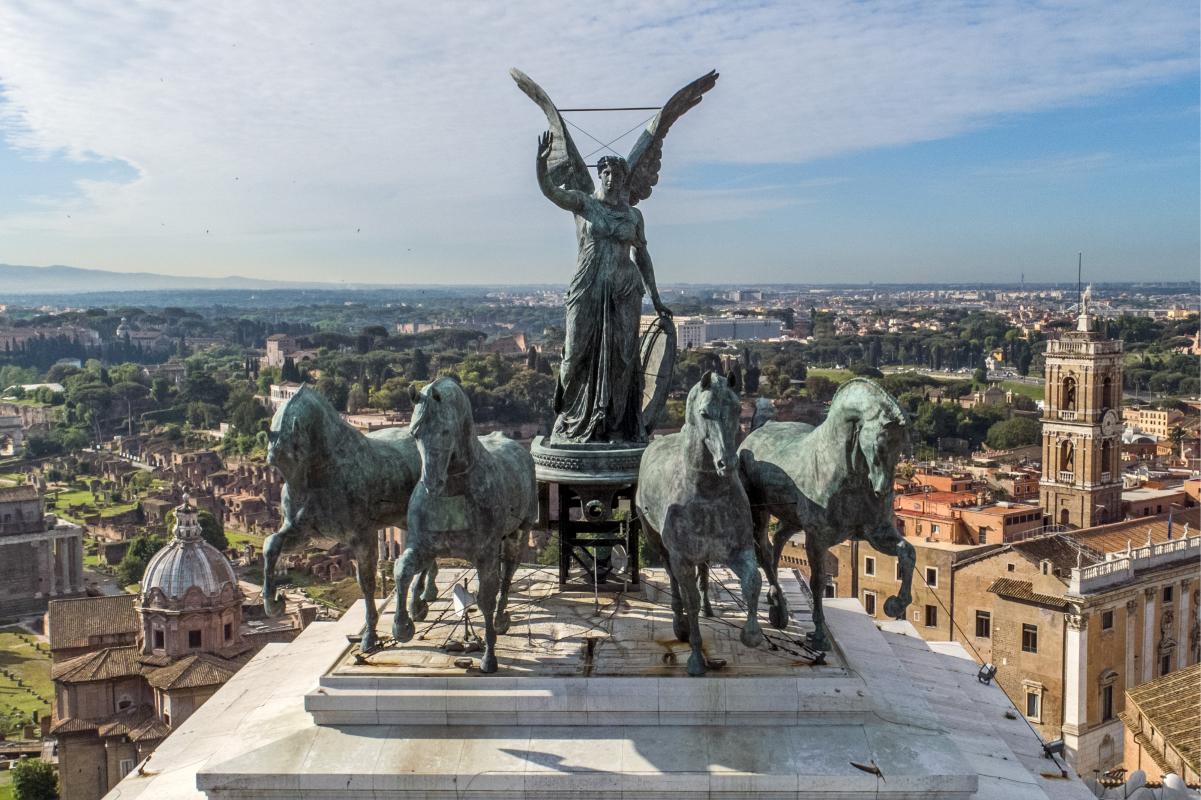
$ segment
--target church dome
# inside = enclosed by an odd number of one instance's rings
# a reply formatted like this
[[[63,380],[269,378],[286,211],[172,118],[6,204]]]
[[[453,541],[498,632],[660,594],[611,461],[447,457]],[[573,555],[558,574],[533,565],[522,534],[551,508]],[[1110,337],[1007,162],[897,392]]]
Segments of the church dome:
[[[202,539],[197,509],[193,507],[186,496],[183,503],[175,509],[176,519],[172,541],[152,556],[145,571],[142,583],[142,596],[149,596],[154,589],[159,589],[167,599],[180,599],[194,586],[207,597],[215,597],[227,584],[236,592],[238,584],[233,568],[224,555]]]

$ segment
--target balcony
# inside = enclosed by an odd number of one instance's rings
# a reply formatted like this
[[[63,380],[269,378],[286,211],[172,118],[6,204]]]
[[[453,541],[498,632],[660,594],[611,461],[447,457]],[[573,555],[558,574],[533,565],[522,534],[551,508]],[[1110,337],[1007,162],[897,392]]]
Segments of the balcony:
[[[1057,413],[1059,414],[1059,419],[1065,421],[1076,421],[1078,418],[1078,412],[1074,410],[1061,410]]]
[[[1073,471],[1061,471],[1058,472],[1058,481],[1062,483],[1073,483],[1075,476]]]

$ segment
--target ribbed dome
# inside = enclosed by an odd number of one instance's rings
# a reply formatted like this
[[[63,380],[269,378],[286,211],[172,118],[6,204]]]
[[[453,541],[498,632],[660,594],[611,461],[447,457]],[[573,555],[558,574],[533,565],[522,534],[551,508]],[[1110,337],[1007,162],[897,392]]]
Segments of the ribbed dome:
[[[236,589],[238,584],[233,568],[224,555],[201,538],[197,512],[185,496],[184,503],[175,509],[176,521],[173,540],[153,555],[148,563],[142,582],[142,595],[146,595],[154,588],[160,589],[167,598],[181,598],[191,588],[195,586],[208,597],[218,594],[227,582]]]

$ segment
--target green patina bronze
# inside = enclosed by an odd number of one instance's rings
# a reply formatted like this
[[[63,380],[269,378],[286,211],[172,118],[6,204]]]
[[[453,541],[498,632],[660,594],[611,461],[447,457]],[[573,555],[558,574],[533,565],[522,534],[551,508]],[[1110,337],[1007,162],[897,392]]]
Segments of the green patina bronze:
[[[391,428],[364,435],[345,422],[324,396],[305,385],[274,414],[269,433],[268,462],[279,469],[285,480],[281,501],[283,523],[280,529],[266,539],[264,546],[263,600],[267,615],[276,616],[284,610],[277,594],[275,567],[280,554],[315,536],[326,536],[348,544],[354,553],[358,583],[366,602],[367,616],[360,649],[367,652],[377,647],[375,591],[378,556],[377,530],[387,526],[405,527],[410,498],[421,472],[421,462],[416,444],[405,429]],[[432,598],[435,592],[433,572],[421,576],[424,585],[414,590]]]
[[[674,632],[681,641],[689,641],[692,650],[687,666],[690,676],[704,675],[706,668],[698,616],[702,607],[700,586],[709,563],[724,563],[737,574],[748,614],[740,637],[744,645],[756,648],[764,639],[756,616],[761,585],[749,500],[740,478],[734,445],[741,408],[737,385],[729,386],[723,377],[708,371],[689,393],[682,432],[654,439],[644,453],[639,471],[636,505],[648,535],[663,555],[671,584]]]
[[[900,619],[911,601],[910,587],[915,560],[914,549],[894,527],[893,483],[896,464],[907,438],[906,418],[894,399],[872,381],[855,378],[838,389],[825,422],[816,428],[802,423],[768,422],[748,435],[739,448],[739,457],[753,512],[760,559],[769,579],[769,618],[775,627],[786,627],[788,616],[786,601],[778,583],[777,567],[784,545],[792,535],[803,530],[813,598],[815,631],[810,644],[819,649],[829,649],[821,603],[825,585],[824,557],[830,547],[852,536],[864,538],[880,552],[899,557],[903,577],[898,595],[888,599],[883,607],[890,616]],[[768,523],[773,515],[781,524],[769,542]]]

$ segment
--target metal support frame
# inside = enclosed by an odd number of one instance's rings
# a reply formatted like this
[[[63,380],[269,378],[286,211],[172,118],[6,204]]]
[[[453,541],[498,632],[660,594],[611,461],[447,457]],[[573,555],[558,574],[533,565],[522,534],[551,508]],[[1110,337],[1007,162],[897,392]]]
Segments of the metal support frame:
[[[641,523],[633,509],[636,485],[618,486],[578,486],[560,483],[558,487],[559,510],[557,524],[559,540],[559,584],[561,588],[593,590],[594,560],[603,566],[608,560],[607,549],[622,544],[628,553],[627,580],[612,581],[607,579],[594,585],[600,591],[621,591],[625,586],[637,586],[640,580],[639,549]],[[622,500],[629,500],[630,516],[627,520],[616,520],[614,512],[618,510]],[[583,571],[577,583],[571,580],[573,562]],[[579,510],[579,518],[573,518],[572,510]],[[620,530],[623,524],[627,526],[624,536]],[[607,551],[602,555],[597,552],[602,549]]]

